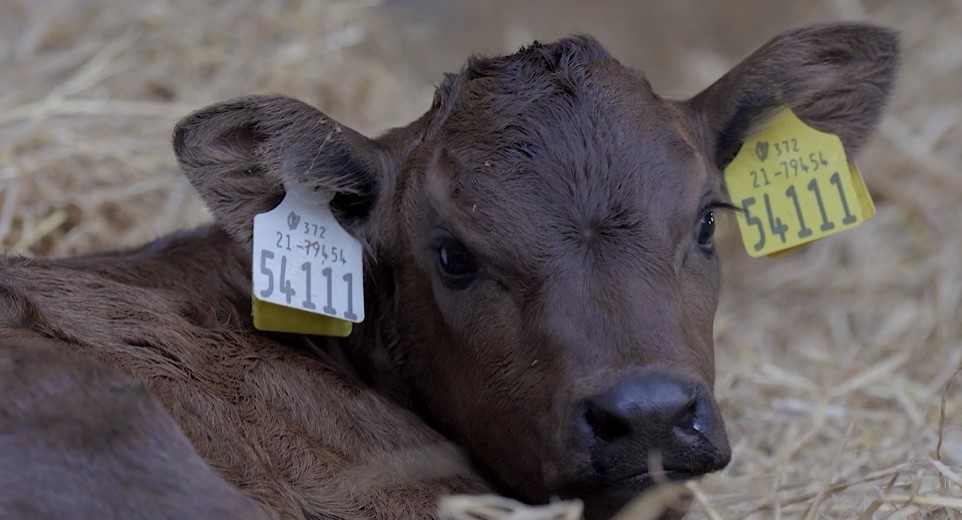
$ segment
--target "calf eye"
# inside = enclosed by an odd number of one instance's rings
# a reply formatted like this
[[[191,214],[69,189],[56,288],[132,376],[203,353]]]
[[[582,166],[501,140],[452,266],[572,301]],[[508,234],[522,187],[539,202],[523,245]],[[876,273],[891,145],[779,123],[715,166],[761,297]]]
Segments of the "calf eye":
[[[707,211],[700,221],[697,239],[697,242],[699,246],[706,250],[711,250],[713,247],[713,239],[715,228],[715,219],[712,211]]]
[[[438,263],[442,280],[450,289],[465,289],[477,276],[480,269],[476,258],[458,241],[450,239],[443,242],[438,249]]]

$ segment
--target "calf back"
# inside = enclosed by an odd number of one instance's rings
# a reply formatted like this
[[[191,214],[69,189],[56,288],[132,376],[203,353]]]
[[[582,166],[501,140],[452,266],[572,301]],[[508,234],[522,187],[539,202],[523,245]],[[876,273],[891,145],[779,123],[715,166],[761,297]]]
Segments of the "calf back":
[[[175,419],[202,458],[239,489],[287,518],[352,517],[410,518],[429,514],[441,493],[482,489],[454,448],[410,413],[376,395],[304,337],[261,334],[250,326],[249,259],[230,237],[216,228],[174,235],[133,251],[60,260],[5,259],[0,266],[0,338],[32,335],[59,340],[84,356],[100,360],[120,373],[141,381]]]
[[[0,400],[0,468],[0,517],[26,519],[84,519],[123,518],[164,519],[198,518],[250,520],[276,518],[267,509],[237,491],[205,464],[173,420],[139,383],[115,373],[107,367],[70,351],[64,343],[38,338],[0,339],[0,384],[5,399]]]

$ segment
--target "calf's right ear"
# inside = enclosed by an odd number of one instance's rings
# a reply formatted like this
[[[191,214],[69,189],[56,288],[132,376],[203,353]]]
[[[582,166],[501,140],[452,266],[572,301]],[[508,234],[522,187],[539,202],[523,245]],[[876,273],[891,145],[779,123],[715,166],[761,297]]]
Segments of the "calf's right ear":
[[[253,217],[276,207],[286,194],[285,186],[294,183],[332,195],[331,210],[348,231],[357,236],[373,210],[382,176],[388,168],[386,154],[376,142],[330,119],[316,109],[302,102],[282,96],[249,96],[218,103],[188,115],[175,126],[173,144],[179,164],[219,224],[239,242],[251,248]]]
[[[894,84],[899,61],[899,44],[896,32],[890,29],[861,23],[836,23],[808,26],[784,32],[758,49],[715,83],[687,102],[698,121],[716,165],[721,171],[732,160],[747,137],[782,108],[791,108],[800,119],[816,129],[839,136],[850,157],[866,143],[879,122]]]

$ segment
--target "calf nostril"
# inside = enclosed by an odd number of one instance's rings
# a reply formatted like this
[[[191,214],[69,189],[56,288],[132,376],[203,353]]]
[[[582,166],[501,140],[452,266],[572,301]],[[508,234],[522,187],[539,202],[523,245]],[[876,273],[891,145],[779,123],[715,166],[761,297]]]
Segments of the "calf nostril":
[[[698,403],[697,395],[693,393],[688,400],[688,401],[678,408],[674,420],[672,424],[676,427],[681,428],[687,431],[700,431],[700,426],[697,421]]]
[[[603,442],[609,443],[629,435],[631,432],[631,427],[627,420],[590,403],[586,406],[585,415],[585,419],[594,435]]]

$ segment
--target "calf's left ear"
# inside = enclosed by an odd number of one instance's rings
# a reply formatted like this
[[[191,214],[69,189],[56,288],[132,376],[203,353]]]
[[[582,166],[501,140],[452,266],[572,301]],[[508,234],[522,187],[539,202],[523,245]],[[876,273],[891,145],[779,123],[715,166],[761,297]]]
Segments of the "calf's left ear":
[[[333,195],[330,206],[336,217],[354,235],[372,213],[382,175],[386,168],[385,154],[376,142],[330,119],[316,109],[302,102],[282,96],[249,96],[218,103],[188,115],[176,125],[172,143],[179,163],[219,224],[242,244],[251,247],[253,219],[255,215],[271,210],[284,198],[286,185],[294,183]]]
[[[890,29],[861,23],[837,23],[816,25],[787,31],[762,46],[712,85],[686,103],[696,120],[717,166],[722,170],[734,158],[745,139],[761,124],[784,107],[791,108],[799,118],[816,129],[838,135],[850,157],[866,143],[879,123],[894,83],[899,59],[898,33]]]

